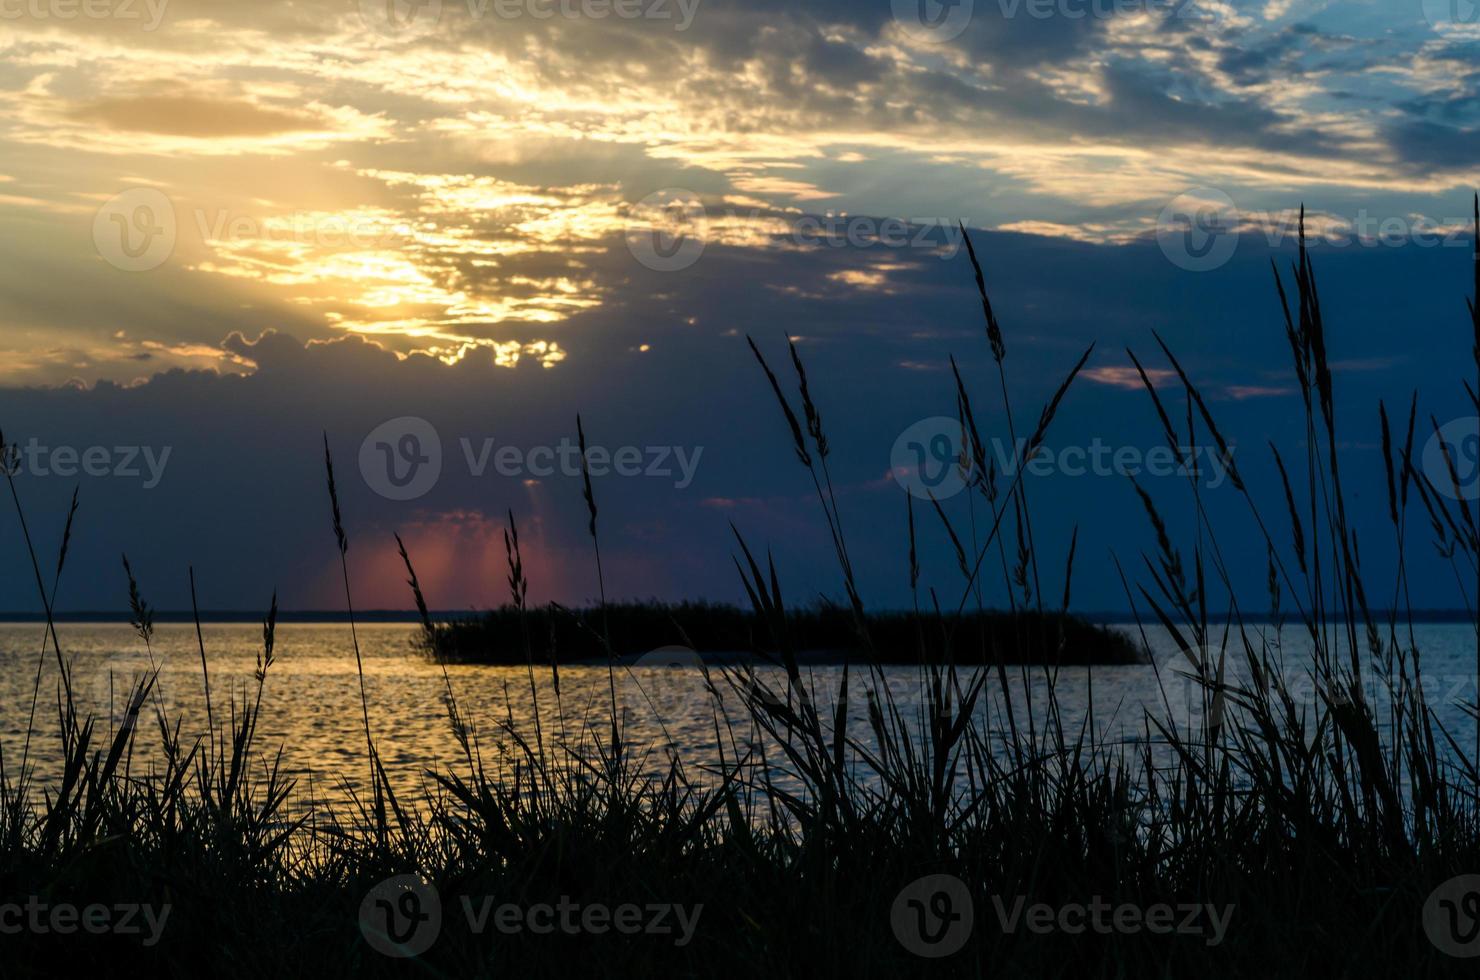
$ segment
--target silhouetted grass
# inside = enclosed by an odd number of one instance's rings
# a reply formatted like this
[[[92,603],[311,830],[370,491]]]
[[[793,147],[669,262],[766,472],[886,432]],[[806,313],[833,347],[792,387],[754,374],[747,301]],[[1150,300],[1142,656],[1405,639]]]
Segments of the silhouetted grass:
[[[1240,473],[1229,485],[1250,511],[1247,528],[1212,525],[1196,479],[1173,501],[1134,486],[1150,525],[1150,550],[1121,574],[1127,600],[1176,640],[1203,700],[1195,721],[1165,711],[1135,719],[1141,737],[1123,740],[1061,713],[1052,658],[1010,665],[1004,650],[1070,650],[1074,620],[1044,609],[1046,589],[1068,608],[1074,547],[1058,584],[1034,547],[1024,465],[1004,487],[988,465],[970,468],[975,533],[957,533],[960,600],[938,590],[906,617],[867,614],[856,587],[812,379],[791,347],[802,415],[754,345],[832,535],[845,608],[794,611],[771,561],[736,531],[735,561],[751,604],[747,614],[701,606],[664,610],[681,644],[732,647],[736,635],[784,669],[762,677],[742,664],[705,667],[714,754],[655,766],[625,734],[621,700],[637,677],[618,660],[626,645],[669,634],[652,607],[607,605],[580,617],[531,609],[512,514],[506,539],[511,603],[487,624],[441,627],[423,614],[424,643],[450,628],[498,638],[499,657],[523,655],[531,698],[548,683],[561,710],[525,731],[513,714],[470,718],[447,671],[443,707],[464,754],[413,807],[389,787],[366,698],[362,701],[369,802],[346,811],[291,811],[274,747],[257,744],[257,722],[274,665],[275,596],[264,621],[262,654],[247,690],[210,693],[207,649],[200,644],[210,732],[189,738],[151,695],[158,669],[131,685],[121,722],[108,732],[72,698],[68,660],[50,615],[62,564],[47,590],[28,530],[22,537],[47,616],[63,767],[45,778],[0,756],[0,909],[8,902],[167,903],[173,909],[161,939],[21,930],[0,935],[0,971],[25,976],[83,972],[180,975],[809,976],[1473,976],[1473,962],[1445,956],[1424,935],[1421,909],[1436,884],[1480,869],[1480,708],[1474,734],[1446,730],[1424,697],[1421,655],[1406,617],[1408,512],[1415,497],[1443,559],[1472,576],[1480,556],[1475,514],[1414,462],[1415,397],[1400,450],[1380,412],[1397,569],[1361,565],[1344,489],[1325,324],[1304,236],[1290,292],[1275,273],[1305,412],[1304,466],[1277,458],[1282,485],[1254,490]],[[666,935],[474,933],[462,913],[461,897],[518,903],[703,904],[691,943]],[[996,902],[1231,905],[1226,941],[1123,929],[1036,932],[1000,929]],[[975,895],[972,936],[958,953],[935,961],[914,956],[894,938],[889,913],[901,888],[926,874],[953,874]],[[368,888],[394,874],[419,874],[442,894],[441,936],[415,960],[390,959],[368,946],[357,919]],[[1225,439],[1192,377],[1161,343],[1187,407],[1184,429],[1143,370],[1150,406],[1172,448]],[[566,705],[558,664],[572,639],[559,631],[577,629],[607,663],[606,704]],[[1283,669],[1281,632],[1255,628],[1249,610],[1265,607],[1309,640],[1314,698],[1296,696]],[[799,656],[822,633],[850,638],[837,692],[820,690]],[[1252,541],[1269,559],[1266,594],[1237,596],[1222,555]],[[1007,343],[971,250],[1005,408]],[[965,379],[956,378],[964,460],[983,455]],[[1038,445],[1068,398],[1082,358],[1043,408],[1028,446]],[[151,642],[147,584],[126,582],[141,643]],[[918,589],[914,502],[902,497],[911,584]],[[1046,705],[1000,698],[1017,680],[1046,686]],[[985,613],[986,577],[1000,574],[1007,613]],[[411,555],[400,549],[418,610],[428,609]],[[594,549],[598,533],[596,487],[582,481]],[[333,523],[341,559],[348,541],[330,477]],[[886,676],[883,663],[908,645],[916,663]],[[1199,533],[1176,537],[1173,507],[1193,515]],[[138,739],[158,744],[157,762],[134,768]],[[850,671],[868,697],[848,697]],[[1480,317],[1472,310],[1480,372]]]

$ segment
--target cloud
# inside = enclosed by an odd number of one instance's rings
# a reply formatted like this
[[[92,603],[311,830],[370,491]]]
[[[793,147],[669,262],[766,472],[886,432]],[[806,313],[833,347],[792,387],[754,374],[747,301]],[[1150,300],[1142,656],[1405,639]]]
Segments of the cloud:
[[[1401,158],[1411,169],[1426,172],[1451,168],[1474,167],[1480,156],[1480,127],[1461,127],[1430,121],[1415,120],[1397,123],[1387,127],[1384,134],[1389,144],[1397,149]]]
[[[1144,390],[1144,383],[1141,376],[1133,366],[1102,366],[1086,369],[1081,373],[1087,380],[1099,384],[1122,389],[1138,391]],[[1152,368],[1146,372],[1147,376],[1154,385],[1161,385],[1175,378],[1175,370]]]
[[[269,108],[248,102],[185,96],[143,96],[134,98],[103,99],[77,106],[67,113],[73,119],[95,122],[117,130],[206,138],[226,136],[258,136],[316,130],[323,127],[323,121],[306,112]]]

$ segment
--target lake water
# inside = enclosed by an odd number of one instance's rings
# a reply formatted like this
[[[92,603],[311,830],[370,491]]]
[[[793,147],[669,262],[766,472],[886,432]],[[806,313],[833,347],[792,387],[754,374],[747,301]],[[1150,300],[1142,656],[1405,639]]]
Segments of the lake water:
[[[510,723],[533,744],[535,723],[530,672],[525,666],[454,666],[444,670],[413,652],[414,626],[372,623],[358,628],[372,731],[388,772],[402,795],[413,798],[425,790],[426,771],[460,766],[461,751],[449,728],[444,693],[449,682],[464,718],[476,727],[489,771],[512,762],[510,741],[500,729]],[[274,664],[267,676],[258,733],[260,751],[282,750],[282,769],[297,780],[296,804],[343,802],[347,786],[364,787],[366,758],[358,678],[348,624],[279,624]],[[617,669],[614,680],[629,739],[657,770],[666,767],[666,752],[676,751],[697,768],[716,762],[716,720],[729,758],[758,737],[732,691],[718,706],[704,684],[704,676],[680,650],[651,658],[667,665]],[[1155,656],[1153,664],[1060,669],[1055,683],[1065,729],[1076,733],[1085,721],[1109,740],[1136,740],[1145,736],[1144,711],[1195,721],[1203,709],[1177,668],[1186,667],[1164,632],[1147,629],[1146,638]],[[1,745],[6,770],[13,773],[22,755],[39,654],[42,690],[29,757],[43,781],[55,774],[59,757],[55,703],[57,671],[50,647],[41,656],[44,624],[2,624],[0,630]],[[71,660],[77,697],[96,711],[103,729],[116,723],[126,687],[151,663],[142,642],[127,624],[63,624],[57,628],[64,652]],[[611,684],[606,666],[561,666],[558,703],[549,665],[535,665],[533,674],[545,742],[576,745],[608,730]],[[1457,705],[1475,698],[1475,636],[1470,625],[1416,626],[1429,703],[1463,746],[1473,744],[1474,724]],[[152,655],[160,667],[158,704],[189,739],[206,731],[204,690],[195,630],[190,624],[157,625]],[[254,672],[262,638],[260,624],[205,624],[203,631],[217,720],[228,713],[227,696],[255,692]],[[1041,668],[1007,668],[1017,724],[1043,720],[1049,685]],[[1312,684],[1303,678],[1310,643],[1300,630],[1288,627],[1281,634],[1286,675],[1297,694],[1313,700]],[[885,667],[885,679],[908,716],[921,705],[918,667]],[[850,676],[850,732],[865,742],[873,741],[863,717],[865,672],[855,667]],[[979,710],[986,731],[1006,731],[1005,701],[995,675]],[[822,706],[834,702],[843,670],[837,664],[806,669]],[[146,771],[157,736],[152,720],[141,728],[134,772]],[[763,668],[759,676],[777,686],[778,670]]]

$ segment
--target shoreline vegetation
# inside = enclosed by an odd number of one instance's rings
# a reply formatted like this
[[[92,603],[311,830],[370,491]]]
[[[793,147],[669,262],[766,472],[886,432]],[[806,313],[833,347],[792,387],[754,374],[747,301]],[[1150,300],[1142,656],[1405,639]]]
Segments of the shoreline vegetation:
[[[738,606],[706,602],[665,603],[651,601],[608,603],[604,608],[570,609],[554,604],[525,610],[509,605],[475,616],[433,623],[414,640],[417,651],[440,663],[522,665],[532,655],[536,664],[602,662],[610,654],[629,662],[658,664],[664,652],[687,651],[702,654],[753,654],[764,662],[779,663],[779,653],[762,618]],[[879,664],[943,663],[948,656],[963,665],[996,664],[1062,666],[1150,663],[1147,651],[1121,632],[1063,613],[984,611],[967,613],[948,631],[938,619],[909,612],[865,613],[863,637],[851,610],[822,604],[788,612],[788,638],[799,660],[814,665],[859,661],[871,644]]]
[[[33,922],[0,942],[7,975],[420,976],[1444,977],[1474,976],[1463,953],[1479,932],[1480,790],[1480,707],[1468,688],[1463,726],[1448,728],[1425,696],[1424,662],[1403,603],[1410,558],[1449,561],[1467,589],[1480,567],[1480,531],[1446,447],[1446,474],[1423,466],[1418,392],[1391,426],[1385,404],[1374,412],[1388,482],[1385,502],[1347,493],[1345,451],[1369,426],[1337,422],[1328,333],[1301,219],[1300,247],[1289,269],[1275,269],[1271,302],[1250,311],[1285,333],[1304,414],[1298,458],[1275,457],[1282,480],[1251,487],[1234,464],[1224,487],[1129,485],[1147,515],[1146,551],[1118,557],[1126,602],[1178,644],[1199,710],[1144,713],[1133,738],[1061,711],[1052,669],[931,659],[885,677],[853,567],[828,464],[828,381],[809,377],[795,347],[774,350],[792,363],[784,387],[759,345],[751,345],[792,441],[776,455],[794,459],[832,538],[840,592],[864,652],[830,697],[801,666],[786,587],[763,546],[764,528],[736,529],[733,556],[764,646],[785,666],[766,681],[741,664],[708,669],[712,753],[658,757],[626,736],[624,702],[637,673],[618,663],[605,616],[598,619],[607,675],[595,697],[562,685],[558,664],[537,661],[516,516],[506,526],[509,602],[523,628],[526,674],[503,684],[506,712],[467,714],[450,671],[440,705],[461,760],[427,775],[422,798],[399,797],[381,760],[409,754],[366,693],[349,570],[343,562],[345,659],[358,665],[362,713],[339,723],[354,806],[301,811],[287,804],[307,791],[286,775],[259,719],[275,711],[277,596],[268,601],[255,677],[224,689],[203,636],[199,650],[206,719],[183,722],[154,694],[158,668],[130,680],[122,719],[93,716],[74,696],[71,654],[50,612],[65,593],[76,494],[64,524],[20,493],[14,468],[4,470],[16,522],[6,535],[49,615],[37,655],[25,746],[0,753],[0,915],[13,905]],[[915,525],[953,515],[901,494],[911,586],[947,636],[990,598],[1036,614],[1071,608],[1075,548],[1054,556],[1034,548],[1034,525],[1050,514],[1020,464],[1007,482],[988,467],[980,430],[1000,431],[1027,456],[1043,443],[1090,351],[1031,415],[1012,399],[1008,334],[997,321],[971,240],[963,230],[995,367],[985,383],[956,376],[941,395],[956,406],[984,539],[958,551],[959,580],[920,581]],[[1130,351],[1147,394],[1146,418],[1174,449],[1226,440],[1194,380],[1156,335],[1153,370]],[[579,927],[514,930],[486,901],[523,909],[703,907],[686,932]],[[147,907],[171,911],[159,934],[53,928],[30,908]],[[343,558],[356,531],[353,498],[339,495],[326,435],[327,547]],[[1385,505],[1394,562],[1359,562],[1353,509]],[[1220,555],[1252,545],[1268,553],[1268,588],[1239,596]],[[119,580],[141,648],[153,658],[154,614],[125,559]],[[593,568],[603,596],[601,486],[582,474]],[[1291,684],[1283,637],[1294,633],[1312,647],[1298,667],[1314,684]],[[437,631],[410,554],[400,553],[424,630]],[[1219,924],[1211,933],[1153,912],[1201,907]],[[1205,494],[1238,500],[1244,519],[1206,520]],[[1046,705],[1001,696],[1030,675],[1046,686]],[[1468,394],[1480,414],[1480,314],[1470,305],[1477,377]],[[62,766],[40,773],[32,749],[54,739]],[[1239,612],[1257,607],[1289,625],[1268,630]],[[1116,908],[1114,924],[1065,916],[1086,909]],[[61,527],[55,559],[37,549]]]

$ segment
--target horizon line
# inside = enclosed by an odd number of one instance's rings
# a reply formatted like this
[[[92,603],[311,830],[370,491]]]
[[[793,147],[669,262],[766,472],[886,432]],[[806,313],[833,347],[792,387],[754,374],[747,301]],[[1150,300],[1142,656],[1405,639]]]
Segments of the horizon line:
[[[260,611],[221,609],[217,610],[152,610],[153,622],[173,624],[195,622],[260,624],[266,616]],[[57,623],[130,623],[132,611],[124,610],[80,610],[53,613],[52,620]],[[1410,611],[1398,617],[1398,621],[1429,624],[1468,623],[1473,621],[1473,614],[1463,609],[1438,608]],[[344,622],[350,618],[346,610],[305,609],[291,610],[279,609],[276,620],[281,623]],[[354,619],[363,622],[416,623],[422,619],[418,609],[379,609],[355,610]],[[1070,615],[1095,624],[1136,624],[1137,616],[1129,610],[1070,610]],[[47,617],[43,611],[0,611],[0,624],[45,623]],[[491,609],[449,609],[428,611],[434,622],[481,616],[502,607]],[[1383,622],[1392,620],[1393,610],[1372,610],[1373,622]],[[1242,617],[1247,623],[1270,623],[1268,613]],[[1228,613],[1216,615],[1209,613],[1209,622],[1228,623],[1235,619]],[[907,614],[914,610],[880,608],[872,612],[879,614]],[[565,607],[574,612],[597,610],[599,605]],[[1158,623],[1143,616],[1140,625],[1156,627]],[[1343,622],[1342,617],[1328,615],[1322,622]],[[1298,625],[1300,620],[1286,616],[1287,625]],[[988,612],[1009,613],[1006,609],[988,608]],[[737,604],[713,603],[741,608]]]

